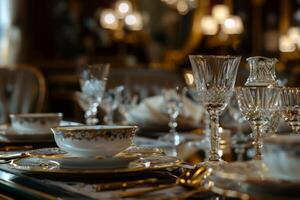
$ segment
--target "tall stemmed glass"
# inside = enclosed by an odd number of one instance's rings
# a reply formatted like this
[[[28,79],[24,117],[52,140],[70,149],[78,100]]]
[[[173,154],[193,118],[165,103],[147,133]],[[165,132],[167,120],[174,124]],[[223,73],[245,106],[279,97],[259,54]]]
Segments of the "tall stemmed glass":
[[[275,113],[279,108],[279,102],[280,88],[256,87],[236,87],[236,91],[239,107],[241,111],[244,116],[249,122],[253,132],[254,137],[255,155],[253,158],[255,160],[261,160],[262,156],[261,150],[263,145],[262,141],[263,133],[265,133],[264,128],[270,121]]]
[[[175,147],[175,146],[179,145],[183,138],[179,135],[176,129],[178,125],[177,121],[177,117],[178,117],[183,108],[182,97],[182,95],[178,88],[174,89],[167,89],[162,91],[163,95],[164,102],[166,106],[166,110],[169,116],[169,123],[168,123],[170,130],[169,128],[169,133],[159,138],[161,140],[166,141],[170,143]]]
[[[210,139],[210,152],[208,165],[210,165],[211,161],[215,164],[220,164],[222,160],[219,155],[220,146],[219,143],[220,137],[218,132],[219,124],[219,117],[220,115],[227,105],[231,97],[234,90],[234,86],[236,78],[238,68],[241,57],[237,56],[216,56],[208,55],[210,56],[198,55],[190,55],[189,57],[191,63],[196,84],[199,96],[199,99],[208,112],[210,116],[210,124],[211,128]]]
[[[292,129],[293,133],[298,134],[300,134],[300,88],[292,88],[286,87],[288,88],[282,88],[281,91],[281,114],[282,114],[285,121],[288,122]]]
[[[97,115],[98,107],[103,97],[106,85],[107,78],[109,73],[110,65],[111,64],[97,64],[93,65],[87,65],[82,67],[80,75],[80,83],[82,94],[86,99],[88,103],[88,108],[85,113],[86,124],[90,125],[94,125],[98,123],[99,121],[97,117]]]

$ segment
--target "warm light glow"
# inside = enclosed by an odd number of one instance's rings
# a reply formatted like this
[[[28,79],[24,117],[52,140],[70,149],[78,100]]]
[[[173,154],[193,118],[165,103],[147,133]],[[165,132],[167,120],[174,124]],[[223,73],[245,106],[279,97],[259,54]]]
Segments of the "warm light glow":
[[[165,0],[166,3],[172,6],[175,6],[177,4],[177,0]]]
[[[227,5],[219,4],[220,5],[215,5],[212,9],[212,16],[217,20],[219,24],[222,24],[223,23],[225,19],[229,17],[230,13],[229,7]]]
[[[189,7],[186,1],[184,0],[180,0],[177,4],[177,9],[180,14],[184,15],[188,13],[189,9]]]
[[[225,20],[223,26],[222,24],[222,29],[223,33],[228,34],[241,34],[243,31],[243,23],[240,17],[238,16],[232,16],[230,17]]]
[[[125,17],[125,24],[132,30],[141,30],[143,27],[143,23],[141,14],[137,12],[134,12],[130,14]]]
[[[120,18],[124,18],[127,14],[131,12],[132,8],[132,5],[130,1],[126,0],[119,0],[121,1],[117,1],[116,4],[116,8],[117,16]]]
[[[131,26],[136,24],[137,23],[137,19],[136,16],[131,14],[131,15],[126,16],[125,21],[127,25]]]
[[[192,73],[190,72],[186,72],[184,75],[185,80],[187,85],[190,86],[194,84],[194,78]]]
[[[208,15],[207,16],[203,16],[201,20],[201,29],[203,33],[204,34],[209,35],[213,35],[217,34],[218,30],[218,25],[217,20],[212,17]]]
[[[279,42],[279,50],[282,52],[292,52],[296,50],[296,46],[295,43],[293,43],[292,39],[288,36],[290,35],[282,35],[281,37],[280,35]]]
[[[292,41],[293,42],[297,44],[299,44],[300,42],[300,28],[298,27],[293,27],[289,28],[289,29],[287,33],[289,37]]]
[[[103,27],[109,29],[116,29],[118,25],[118,20],[115,13],[112,9],[106,9],[101,12],[100,22]]]

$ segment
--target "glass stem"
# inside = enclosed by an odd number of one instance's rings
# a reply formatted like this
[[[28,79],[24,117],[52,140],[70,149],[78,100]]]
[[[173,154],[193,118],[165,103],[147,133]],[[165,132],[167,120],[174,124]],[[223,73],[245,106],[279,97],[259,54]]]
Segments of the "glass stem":
[[[219,161],[220,159],[220,157],[218,153],[219,151],[220,146],[219,143],[220,138],[219,137],[219,117],[216,113],[210,113],[210,126],[211,124],[210,131],[210,141],[211,147],[210,152],[209,161]]]
[[[172,136],[174,141],[174,144],[175,146],[179,144],[177,133],[176,128],[178,124],[177,123],[177,117],[176,117],[172,114],[170,114],[169,126],[170,128],[169,132]]]
[[[260,124],[256,124],[258,125],[255,125],[254,132],[255,139],[254,142],[255,154],[253,158],[255,160],[261,160],[262,158],[262,150],[261,152],[262,148],[262,126]]]
[[[86,124],[89,125],[96,125],[99,121],[97,117],[97,106],[92,106],[85,112],[85,116]]]

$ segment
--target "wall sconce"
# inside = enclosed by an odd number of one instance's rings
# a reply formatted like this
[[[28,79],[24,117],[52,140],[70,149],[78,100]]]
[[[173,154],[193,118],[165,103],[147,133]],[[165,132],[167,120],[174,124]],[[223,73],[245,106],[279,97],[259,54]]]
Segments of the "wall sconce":
[[[143,26],[143,22],[142,15],[137,11],[133,11],[131,2],[127,0],[118,0],[115,5],[115,9],[106,9],[102,10],[100,17],[100,23],[102,27],[106,29],[117,30],[122,31],[125,26],[130,30],[137,31],[142,30]]]
[[[208,35],[216,35],[219,31],[222,33],[230,35],[233,34],[240,34],[244,31],[243,23],[240,17],[236,16],[230,15],[230,11],[228,7],[228,6],[221,4],[219,5],[215,5],[212,9],[212,15],[206,15],[202,17],[200,24],[203,34]]]

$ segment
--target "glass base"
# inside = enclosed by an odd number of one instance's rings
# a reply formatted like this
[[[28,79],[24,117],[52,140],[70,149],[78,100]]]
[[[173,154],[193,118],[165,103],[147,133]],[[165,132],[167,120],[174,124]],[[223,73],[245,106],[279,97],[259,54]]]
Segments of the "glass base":
[[[172,144],[173,146],[177,146],[178,145],[185,140],[183,136],[179,135],[178,133],[174,134],[173,133],[169,133],[167,134],[160,137],[159,136],[159,140]]]

